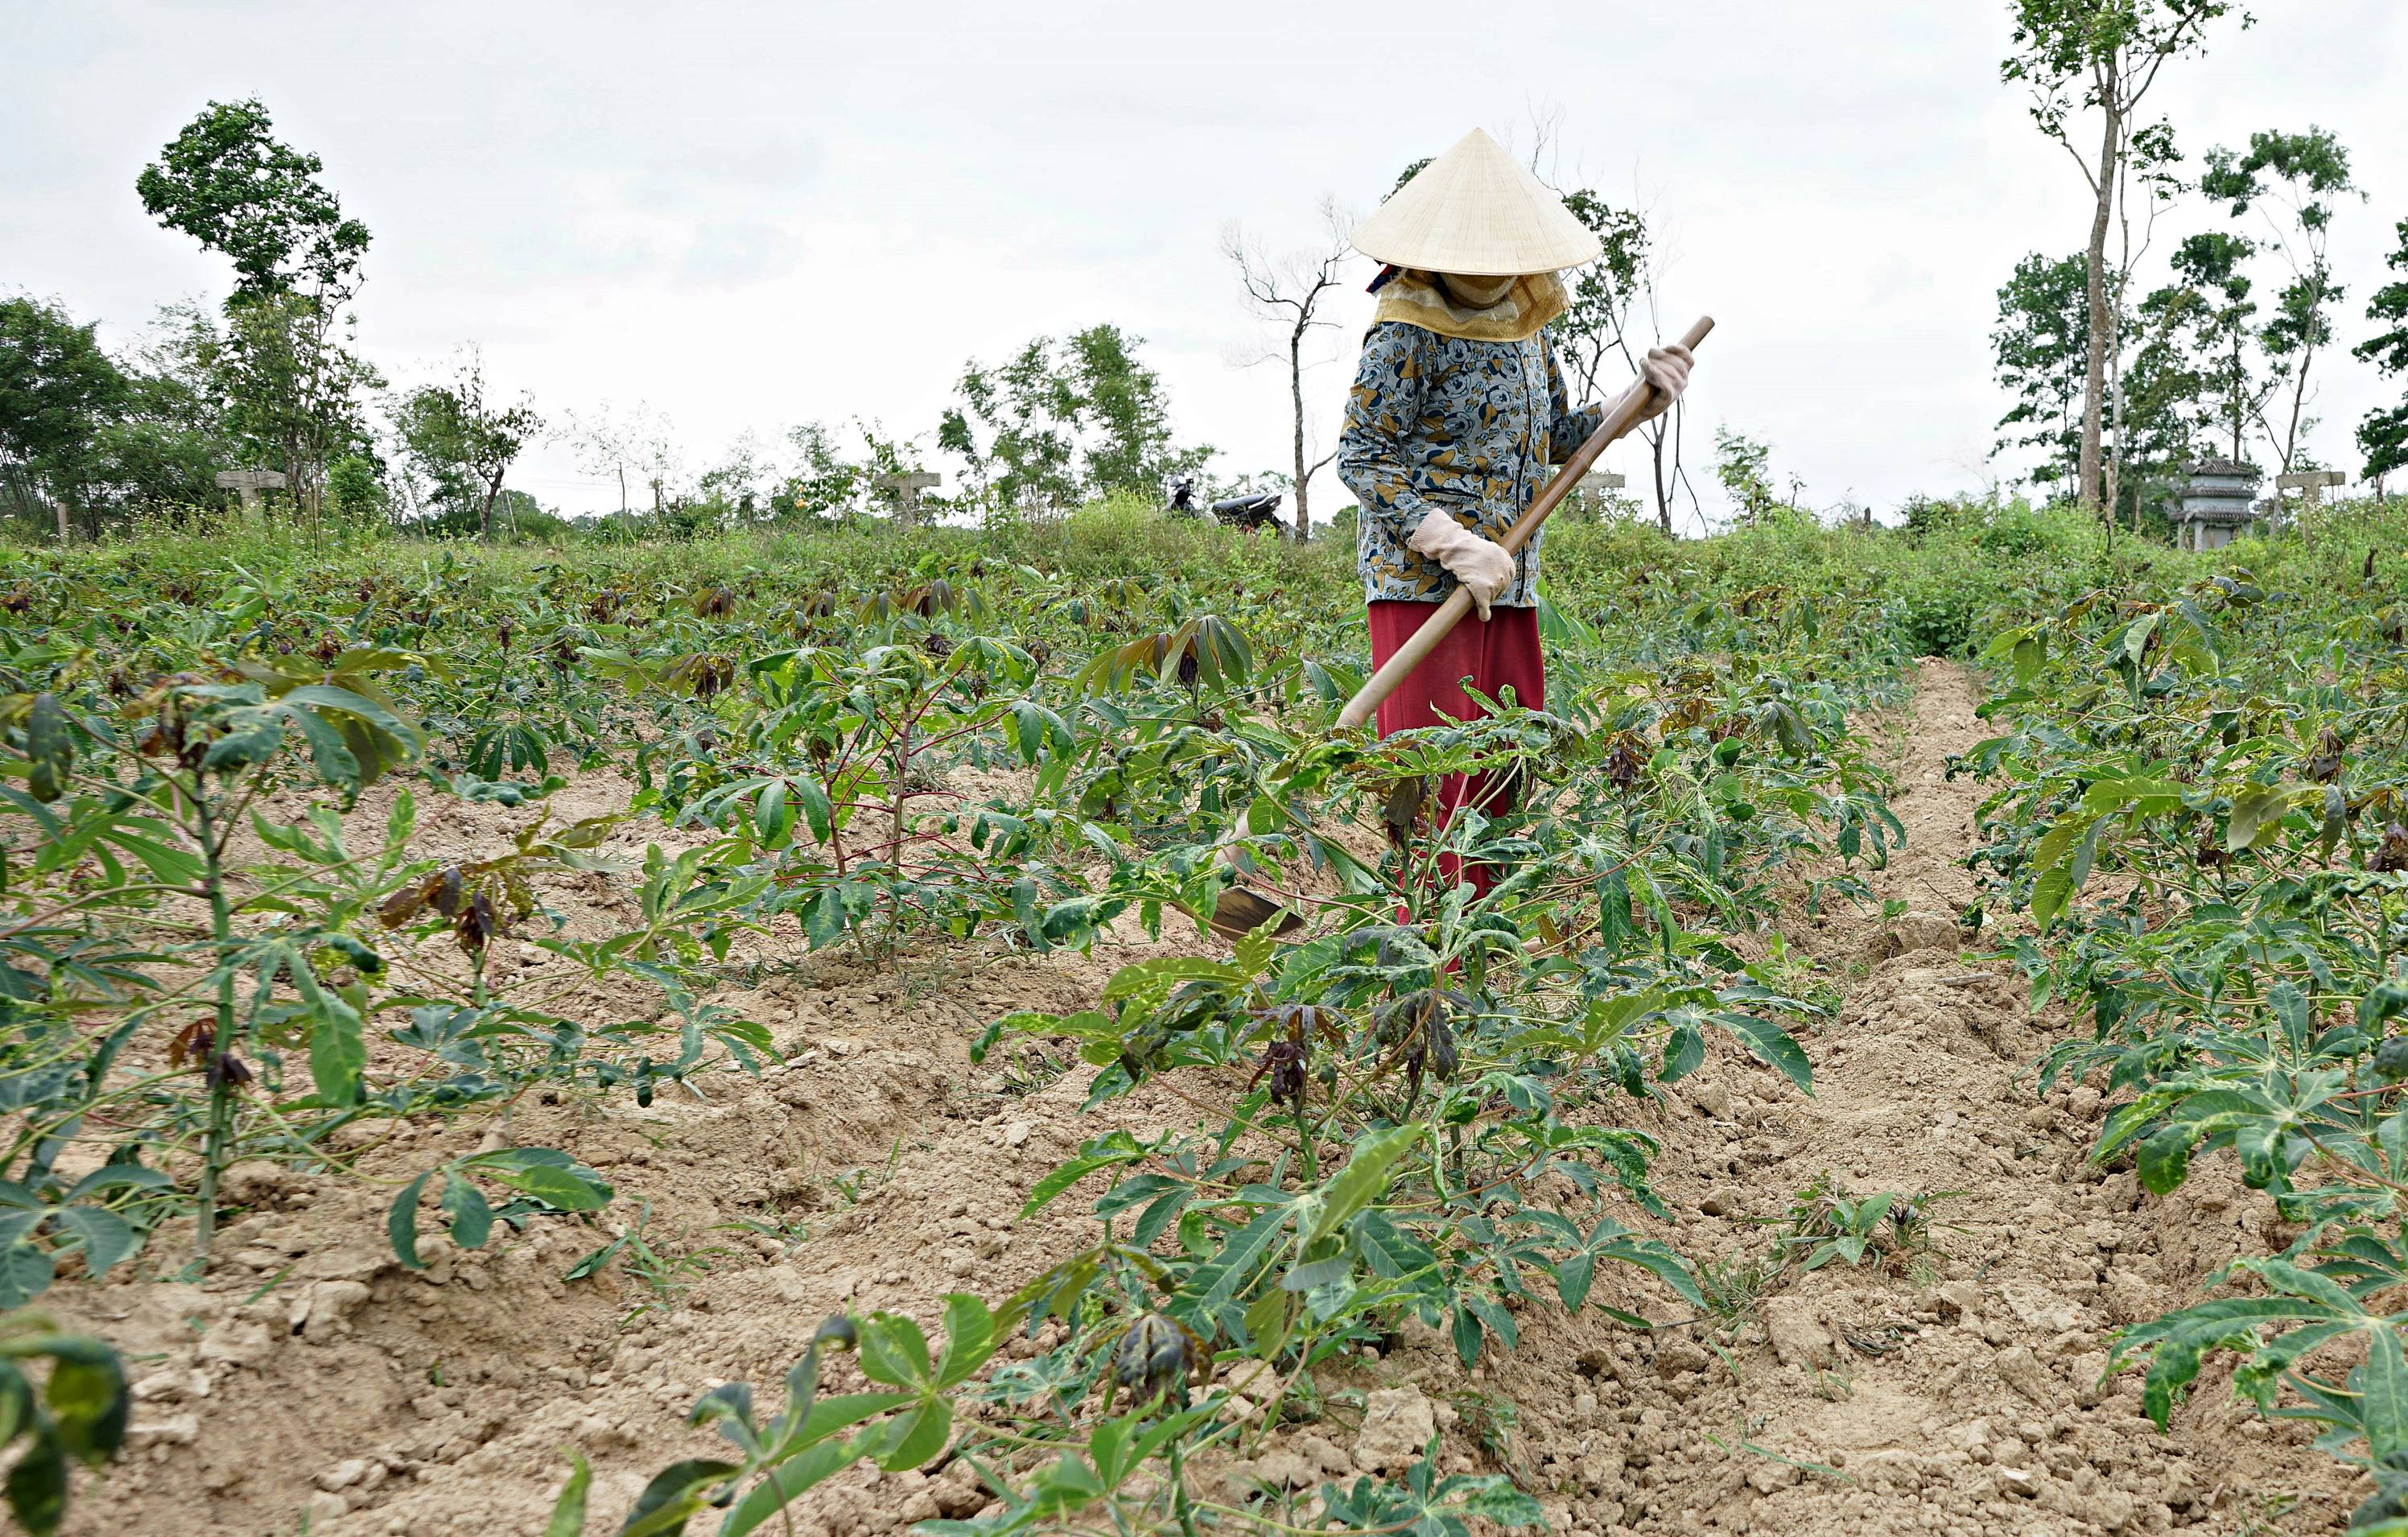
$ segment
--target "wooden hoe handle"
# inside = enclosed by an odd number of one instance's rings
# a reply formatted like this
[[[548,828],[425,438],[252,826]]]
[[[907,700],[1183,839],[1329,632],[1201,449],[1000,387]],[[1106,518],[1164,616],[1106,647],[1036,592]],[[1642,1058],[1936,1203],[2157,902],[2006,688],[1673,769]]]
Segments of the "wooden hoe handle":
[[[1593,467],[1604,449],[1637,425],[1654,390],[1642,377],[1630,385],[1605,413],[1599,424],[1533,500],[1498,543],[1509,553],[1517,552]],[[1369,720],[1382,701],[1429,655],[1473,607],[1470,592],[1459,586],[1400,648],[1369,679],[1340,712],[1337,723],[1340,728],[1358,727]],[[1713,328],[1712,317],[1700,317],[1679,340],[1682,345],[1694,351]]]

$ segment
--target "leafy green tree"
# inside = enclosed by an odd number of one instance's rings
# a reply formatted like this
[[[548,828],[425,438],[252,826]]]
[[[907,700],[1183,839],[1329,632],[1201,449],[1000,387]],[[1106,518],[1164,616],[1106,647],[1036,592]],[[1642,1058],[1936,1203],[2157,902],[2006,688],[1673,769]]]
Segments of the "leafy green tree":
[[[2143,308],[2176,338],[2186,366],[2199,381],[2189,410],[2197,433],[2216,435],[2230,460],[2243,462],[2247,427],[2258,413],[2268,389],[2255,366],[2253,351],[2258,308],[2245,265],[2255,247],[2244,237],[2213,230],[2188,237],[2176,250],[2171,263],[2176,281],[2152,294]]]
[[[1200,467],[1211,455],[1211,449],[1175,449],[1168,419],[1168,402],[1156,372],[1137,361],[1136,351],[1143,341],[1107,323],[1075,333],[1068,340],[1075,381],[1092,431],[1082,453],[1086,488],[1092,496],[1117,491],[1157,492],[1167,476]]]
[[[451,384],[421,386],[403,398],[395,422],[406,452],[435,487],[438,497],[459,507],[475,507],[480,537],[490,543],[494,537],[494,510],[509,466],[544,426],[528,395],[507,406],[489,399],[480,359],[473,351],[463,359]]]
[[[2398,379],[2408,375],[2408,219],[2397,224],[2399,247],[2386,257],[2386,265],[2402,277],[2377,290],[2368,305],[2367,319],[2389,327],[2355,348],[2357,357],[2373,363],[2384,378]],[[2408,467],[2408,397],[2401,404],[2372,409],[2357,427],[2358,443],[2367,456],[2363,473],[2380,488],[2386,475]]]
[[[388,501],[382,480],[380,465],[369,455],[354,453],[337,460],[327,467],[327,503],[337,515],[358,524],[380,522]]]
[[[957,383],[959,405],[943,412],[939,431],[939,447],[964,456],[973,484],[997,506],[1061,509],[1078,498],[1074,447],[1081,416],[1076,392],[1055,365],[1053,338],[1038,338],[1009,362],[991,370],[972,361]]]
[[[26,297],[0,300],[0,469],[21,511],[32,512],[41,492],[58,500],[61,534],[65,529],[65,504],[82,501],[88,488],[106,473],[105,428],[123,411],[133,392],[122,372],[96,342],[94,323],[79,324],[62,309]]]
[[[286,293],[229,302],[224,346],[218,359],[227,408],[223,423],[230,435],[251,447],[251,456],[278,462],[284,466],[294,504],[314,510],[322,498],[325,467],[337,458],[366,452],[372,442],[366,400],[386,383],[380,372],[351,347],[351,323],[310,294]]]
[[[153,509],[212,507],[226,496],[215,484],[215,473],[230,464],[259,459],[261,448],[237,437],[233,426],[232,377],[222,336],[212,315],[187,303],[162,308],[153,325],[128,351],[123,362],[134,399],[121,420],[105,428],[116,494],[126,503]]]
[[[364,223],[342,217],[337,196],[318,179],[323,165],[318,156],[294,150],[273,138],[271,116],[257,99],[230,103],[212,102],[163,150],[160,160],[141,172],[136,185],[146,209],[165,226],[183,232],[235,263],[238,292],[253,296],[288,292],[299,286],[349,297],[370,237]]]
[[[2333,280],[2327,249],[2338,199],[2358,192],[2351,179],[2346,151],[2330,132],[2312,125],[2306,133],[2255,132],[2244,153],[2220,149],[2211,151],[2200,189],[2212,199],[2228,203],[2235,219],[2269,203],[2279,205],[2287,218],[2265,214],[2272,235],[2262,248],[2278,254],[2289,268],[2290,280],[2275,294],[2273,310],[2258,332],[2258,345],[2269,367],[2268,390],[2254,413],[2285,471],[2294,468],[2303,436],[2315,424],[2306,413],[2311,400],[2310,371],[2317,353],[2333,340],[2330,312],[2345,293]],[[2267,414],[2268,404],[2281,401],[2280,420]]]
[[[1566,207],[1603,245],[1602,256],[1571,274],[1566,312],[1551,323],[1550,333],[1574,404],[1596,399],[1607,362],[1617,357],[1635,373],[1637,365],[1629,326],[1633,304],[1639,294],[1651,244],[1643,215],[1635,211],[1614,208],[1588,189],[1564,194]]]
[[[2114,422],[2118,511],[2137,527],[2140,511],[2200,456],[2200,403],[2207,382],[2186,347],[2182,310],[2173,308],[2174,300],[2159,301],[2161,290],[2143,301],[2128,334],[2134,342],[2130,361],[2121,367]]]
[[[1213,450],[1174,447],[1167,397],[1156,373],[1137,359],[1142,341],[1106,323],[1079,332],[1063,341],[1036,338],[1008,363],[991,370],[972,361],[956,387],[959,404],[943,413],[937,445],[965,457],[976,490],[996,506],[1058,510],[1083,498],[1120,490],[1154,492],[1168,476],[1202,467]]]
[[[1743,527],[1764,522],[1782,503],[1772,485],[1769,446],[1727,428],[1718,428],[1715,435],[1716,477],[1738,507],[1737,523]]]
[[[789,431],[786,439],[796,454],[794,469],[789,472],[776,497],[780,507],[814,519],[835,521],[855,510],[868,483],[869,470],[847,456],[833,432],[823,423],[815,421],[799,424]]]
[[[2052,261],[2034,252],[2022,259],[1999,293],[2000,323],[1992,338],[1998,378],[2016,402],[1998,424],[2004,432],[1998,448],[2037,450],[2042,457],[2031,478],[2044,487],[2077,481],[2083,439],[2082,415],[2089,332],[2086,323],[2086,263],[2079,253]]]
[[[230,424],[280,463],[295,503],[315,510],[322,495],[324,466],[367,444],[364,395],[382,383],[373,368],[351,349],[344,308],[356,294],[370,234],[361,222],[342,216],[338,197],[320,180],[322,161],[275,139],[270,116],[258,100],[208,104],[136,179],[144,208],[164,226],[182,232],[234,263],[236,284],[225,304],[224,367],[232,381]]]
[[[2014,50],[2000,66],[2003,79],[2030,88],[2033,122],[2072,158],[2092,194],[2092,218],[2085,257],[2086,324],[2082,403],[2074,466],[2076,493],[2084,505],[2095,509],[2101,503],[2103,423],[2109,409],[2109,357],[2117,346],[2115,308],[2111,299],[2107,237],[2128,189],[2130,154],[2137,141],[2132,121],[2168,62],[2202,50],[2206,27],[2234,8],[2229,0],[2010,0]],[[2098,149],[2088,154],[2074,144],[2072,119],[2098,113]]]
[[[2000,451],[2030,450],[2041,455],[2031,478],[2037,484],[2071,491],[2078,482],[2082,408],[2087,364],[2086,262],[2079,253],[2052,261],[2036,254],[2026,256],[1999,294],[2000,322],[1992,338],[1999,381],[2016,402],[2000,421]],[[2160,483],[2192,454],[2192,416],[2201,383],[2183,343],[2197,302],[2186,290],[2160,290],[2115,328],[2120,352],[2110,362],[2114,384],[2103,427],[2116,516],[2133,522]],[[2120,295],[2128,286],[2120,273],[2111,276],[2110,292]]]

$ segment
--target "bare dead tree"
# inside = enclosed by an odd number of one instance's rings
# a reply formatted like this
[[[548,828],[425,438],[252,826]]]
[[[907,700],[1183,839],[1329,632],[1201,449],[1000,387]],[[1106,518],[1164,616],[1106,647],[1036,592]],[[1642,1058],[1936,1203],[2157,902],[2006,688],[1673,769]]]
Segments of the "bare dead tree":
[[[1233,223],[1223,233],[1222,251],[1237,266],[1248,303],[1257,316],[1283,328],[1291,393],[1293,460],[1296,501],[1295,537],[1300,541],[1310,538],[1309,489],[1310,478],[1335,457],[1335,450],[1309,462],[1309,434],[1302,385],[1307,338],[1314,329],[1335,329],[1335,323],[1320,317],[1321,305],[1340,282],[1339,272],[1349,256],[1352,220],[1326,195],[1320,206],[1328,237],[1318,247],[1274,259]],[[1282,354],[1271,351],[1252,362],[1273,362]]]

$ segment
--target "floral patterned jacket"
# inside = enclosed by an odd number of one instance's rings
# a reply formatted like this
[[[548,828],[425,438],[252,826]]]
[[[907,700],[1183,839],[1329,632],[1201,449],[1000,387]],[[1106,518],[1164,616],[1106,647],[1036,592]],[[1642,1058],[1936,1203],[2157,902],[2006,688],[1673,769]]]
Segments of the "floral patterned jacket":
[[[1356,495],[1358,559],[1368,600],[1439,601],[1450,595],[1457,582],[1437,563],[1407,548],[1407,540],[1430,509],[1444,509],[1461,524],[1491,539],[1501,539],[1546,480],[1545,467],[1568,459],[1602,420],[1600,406],[1569,410],[1566,387],[1543,332],[1519,341],[1468,340],[1392,321],[1376,323],[1366,336],[1357,379],[1350,394],[1337,463],[1340,480]],[[1515,555],[1515,578],[1495,601],[1512,608],[1535,606],[1541,539],[1536,537]]]

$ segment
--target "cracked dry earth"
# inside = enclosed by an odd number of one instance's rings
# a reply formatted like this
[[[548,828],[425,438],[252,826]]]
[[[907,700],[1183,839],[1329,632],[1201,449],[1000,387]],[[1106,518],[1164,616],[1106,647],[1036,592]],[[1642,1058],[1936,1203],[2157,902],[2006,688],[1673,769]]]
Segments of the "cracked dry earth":
[[[724,1379],[774,1385],[823,1316],[845,1302],[909,1312],[932,1327],[940,1293],[966,1288],[995,1299],[1096,1236],[1077,1198],[1020,1220],[1027,1188],[1088,1135],[1083,1070],[968,1060],[968,1042],[1000,1013],[1086,1007],[1117,966],[1195,948],[1192,935],[1150,943],[1132,928],[1087,956],[934,948],[883,969],[776,952],[718,999],[770,1026],[784,1059],[758,1080],[717,1079],[696,1099],[523,1105],[514,1138],[572,1152],[619,1186],[610,1222],[635,1220],[660,1251],[698,1259],[667,1308],[625,1272],[563,1280],[599,1235],[556,1218],[465,1254],[436,1238],[426,1271],[401,1271],[384,1246],[383,1206],[409,1174],[475,1146],[486,1127],[424,1120],[355,1150],[361,1180],[325,1180],[245,1165],[225,1259],[199,1285],[163,1281],[189,1237],[163,1231],[148,1273],[55,1288],[45,1306],[125,1349],[137,1377],[135,1451],[74,1507],[72,1532],[432,1537],[539,1531],[574,1446],[595,1466],[589,1533],[612,1531],[652,1472],[713,1444],[681,1425],[695,1397]],[[1789,941],[1843,984],[1845,1006],[1804,1040],[1816,1070],[1812,1101],[1725,1043],[1644,1122],[1666,1143],[1658,1185],[1678,1222],[1617,1214],[1702,1261],[1762,1254],[1791,1196],[1827,1171],[1855,1193],[1964,1191],[1934,1204],[1936,1251],[1908,1273],[1837,1265],[1773,1284],[1739,1326],[1627,1330],[1593,1311],[1568,1319],[1548,1301],[1523,1312],[1521,1349],[1465,1372],[1444,1340],[1417,1327],[1322,1378],[1328,1417],[1274,1430],[1201,1473],[1220,1499],[1297,1522],[1324,1478],[1398,1464],[1433,1428],[1447,1431],[1447,1466],[1511,1471],[1542,1500],[1555,1532],[2306,1533],[2338,1529],[2355,1495],[2330,1459],[2233,1406],[2224,1375],[2209,1372],[2165,1438],[2139,1415],[2137,1377],[2098,1382],[2112,1329],[2187,1300],[2222,1260],[2272,1230],[2271,1207],[2211,1167],[2164,1201],[2086,1165],[2100,1097],[2084,1085],[2035,1099],[2033,1065],[2056,1022],[2028,1019],[2013,969],[1961,956],[1952,919],[1797,919]],[[1927,661],[1902,741],[1896,805],[1911,840],[1874,884],[1924,914],[1953,913],[1974,891],[1961,868],[1980,788],[1944,781],[1944,757],[1986,735],[1963,670]],[[928,1474],[853,1469],[796,1503],[795,1531],[867,1537],[984,1505],[964,1464]],[[1646,1276],[1599,1276],[1598,1300],[1670,1321],[1685,1310]],[[1192,1120],[1191,1108],[1150,1086],[1107,1113],[1142,1134]],[[463,807],[438,834],[465,854],[506,837],[497,811]],[[576,923],[625,898],[592,882],[546,896]]]

